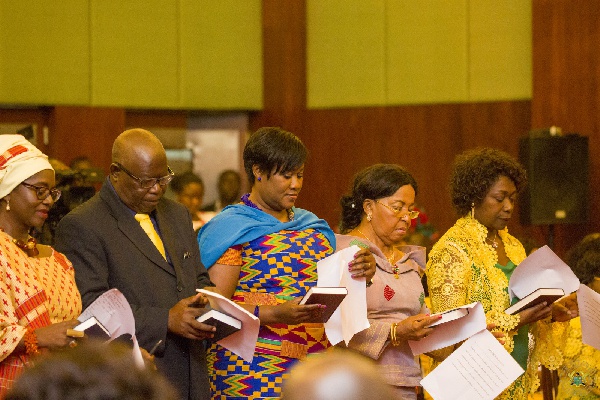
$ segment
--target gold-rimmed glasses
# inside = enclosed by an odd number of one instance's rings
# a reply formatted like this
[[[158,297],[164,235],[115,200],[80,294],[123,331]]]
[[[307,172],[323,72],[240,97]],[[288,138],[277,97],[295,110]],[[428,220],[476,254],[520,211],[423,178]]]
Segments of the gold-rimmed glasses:
[[[391,206],[379,201],[380,200],[375,200],[375,202],[389,209],[393,213],[395,217],[400,218],[402,218],[404,214],[408,215],[411,220],[415,219],[419,216],[420,212],[415,210],[409,210],[405,205],[401,208],[399,208]]]
[[[20,184],[26,187],[26,188],[34,190],[39,201],[40,200],[45,200],[50,195],[52,199],[55,203],[59,199],[61,195],[61,191],[55,188],[51,189],[45,186],[39,186],[30,184],[23,182]]]
[[[169,166],[167,166],[168,170],[168,175],[158,178],[139,178],[129,171],[118,162],[112,163],[120,169],[120,170],[124,172],[139,183],[140,187],[144,189],[149,189],[153,187],[158,183],[161,186],[165,186],[174,178],[174,173]]]

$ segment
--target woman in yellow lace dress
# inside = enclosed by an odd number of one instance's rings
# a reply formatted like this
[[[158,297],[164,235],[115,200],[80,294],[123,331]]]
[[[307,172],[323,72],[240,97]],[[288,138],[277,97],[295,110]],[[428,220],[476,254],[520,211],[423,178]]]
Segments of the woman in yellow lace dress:
[[[537,369],[540,362],[552,369],[556,369],[562,361],[562,355],[555,345],[559,343],[553,331],[551,320],[569,320],[570,314],[563,305],[549,306],[544,303],[525,310],[515,315],[508,315],[503,311],[509,306],[508,283],[513,270],[526,256],[523,246],[517,239],[508,233],[507,224],[512,216],[517,195],[526,183],[526,175],[519,163],[507,154],[498,150],[486,148],[468,151],[458,156],[454,163],[450,186],[453,205],[461,218],[443,235],[430,252],[426,270],[433,312],[439,312],[476,301],[482,302],[488,322],[495,325],[495,329],[505,334],[505,347],[526,372],[499,396],[500,399],[527,399],[528,393],[539,386]],[[533,337],[530,344],[528,336]]]
[[[575,318],[570,321],[568,337],[564,350],[564,364],[558,369],[559,381],[557,400],[588,400],[600,398],[600,351],[582,343],[580,318]],[[584,284],[600,294],[600,233],[594,233],[587,236],[572,249],[568,258],[568,263],[582,284]]]

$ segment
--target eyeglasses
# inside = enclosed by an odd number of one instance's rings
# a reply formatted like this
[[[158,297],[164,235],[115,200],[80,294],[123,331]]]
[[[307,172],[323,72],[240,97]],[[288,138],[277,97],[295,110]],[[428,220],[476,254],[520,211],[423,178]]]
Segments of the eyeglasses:
[[[38,200],[44,200],[50,195],[53,201],[56,202],[61,196],[61,190],[55,188],[51,189],[47,187],[43,186],[37,186],[23,182],[20,184],[26,187],[35,191],[37,196]]]
[[[403,209],[404,211],[405,207],[399,208],[390,206],[379,201],[380,200],[375,200],[375,202],[387,208],[394,213],[394,215],[398,218],[402,218],[404,214],[403,213]],[[407,214],[405,215],[408,215],[410,219],[415,219],[419,216],[420,212],[419,211],[411,210],[407,210]]]
[[[136,176],[125,168],[119,163],[115,162],[114,164],[121,170],[138,182],[141,188],[145,189],[149,189],[153,187],[158,183],[161,186],[165,186],[172,180],[174,176],[174,172],[167,165],[168,171],[168,175],[158,178],[149,178],[143,179]]]

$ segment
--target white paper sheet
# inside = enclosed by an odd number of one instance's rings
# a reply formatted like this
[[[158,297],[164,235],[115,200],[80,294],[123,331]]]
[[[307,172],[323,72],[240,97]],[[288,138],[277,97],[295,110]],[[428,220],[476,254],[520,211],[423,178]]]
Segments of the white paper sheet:
[[[242,329],[216,342],[241,357],[251,364],[253,357],[255,348],[260,327],[260,320],[255,316],[242,307],[231,300],[217,293],[202,289],[196,289],[196,291],[207,296],[212,308],[230,315],[238,319],[242,322]]]
[[[422,380],[421,384],[435,400],[482,400],[493,399],[497,396],[525,371],[519,365],[490,332],[484,329],[467,340],[444,361]]]
[[[333,346],[343,340],[348,344],[354,335],[370,326],[367,316],[366,291],[366,285],[365,278],[353,279],[348,269],[348,263],[354,259],[354,254],[361,249],[355,245],[337,252],[327,258],[320,260],[317,264],[318,281],[317,286],[329,287],[334,286],[346,287],[348,290],[348,294],[339,307],[325,324],[325,329],[328,339]]]
[[[485,313],[482,304],[478,302],[475,302],[458,308],[465,308],[469,310],[469,314],[461,318],[437,326],[433,328],[433,332],[426,337],[418,341],[408,341],[410,348],[415,356],[455,344],[464,340],[481,331],[486,329],[487,326]]]
[[[133,342],[133,356],[136,363],[139,367],[144,367],[144,363],[135,332],[135,319],[130,305],[122,293],[118,289],[114,288],[105,292],[86,308],[78,318],[81,323],[93,316],[109,331],[111,339],[112,340],[124,334],[130,334]]]
[[[577,298],[580,318],[581,320],[582,342],[599,350],[600,350],[600,294],[583,284],[581,284],[577,294]]]
[[[578,279],[567,264],[562,261],[548,246],[544,246],[532,253],[516,267],[511,276],[509,283],[509,293],[512,301],[515,297],[521,299],[539,288],[562,288],[567,295],[578,290],[580,283]]]

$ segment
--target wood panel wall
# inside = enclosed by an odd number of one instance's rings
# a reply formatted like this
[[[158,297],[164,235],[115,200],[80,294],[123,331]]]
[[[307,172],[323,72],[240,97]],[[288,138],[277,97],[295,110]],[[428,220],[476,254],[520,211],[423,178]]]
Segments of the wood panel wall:
[[[531,124],[533,128],[547,127],[552,125],[561,126],[564,132],[575,132],[589,137],[590,153],[590,216],[588,224],[558,226],[556,230],[556,243],[559,248],[568,249],[586,234],[600,231],[600,202],[598,196],[600,192],[600,112],[600,23],[600,3],[595,0],[533,0],[533,98],[531,104]]]
[[[591,222],[582,226],[557,226],[555,243],[558,254],[562,254],[584,234],[600,230],[600,203],[595,195],[600,191],[599,155],[600,93],[600,5],[594,0],[533,0],[533,100],[527,101],[354,108],[323,110],[306,110],[306,5],[304,0],[263,0],[264,86],[264,110],[250,115],[250,129],[264,126],[280,126],[299,135],[312,153],[307,166],[305,186],[298,205],[310,209],[334,226],[338,223],[338,200],[349,186],[352,175],[361,168],[377,162],[394,162],[406,166],[416,177],[420,186],[418,201],[426,210],[438,230],[445,231],[455,220],[446,187],[451,161],[457,153],[475,146],[495,146],[517,156],[518,138],[531,129],[558,125],[568,132],[577,132],[590,137],[591,183]],[[0,122],[16,122],[31,121],[39,125],[38,143],[43,151],[66,162],[77,155],[89,153],[98,165],[108,165],[112,139],[127,126],[184,126],[185,112],[152,112],[117,109],[90,109],[74,107],[48,107],[46,108],[0,110]],[[509,228],[518,236],[531,236],[543,245],[549,234],[548,227],[520,226],[516,212]],[[49,126],[50,146],[43,145],[41,134],[42,126]]]

